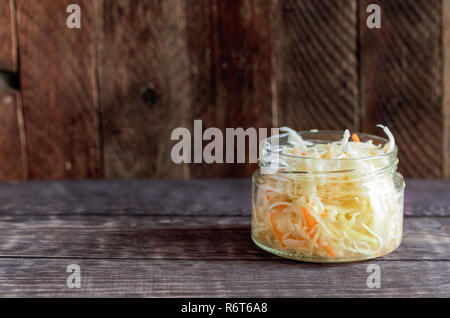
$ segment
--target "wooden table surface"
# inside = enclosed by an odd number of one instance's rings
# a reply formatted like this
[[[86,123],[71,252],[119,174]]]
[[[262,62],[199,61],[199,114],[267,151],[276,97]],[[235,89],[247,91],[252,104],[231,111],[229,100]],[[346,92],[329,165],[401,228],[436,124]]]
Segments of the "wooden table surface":
[[[407,180],[403,243],[395,252],[382,258],[363,262],[324,265],[298,262],[279,258],[257,248],[250,239],[250,180],[203,180],[179,181],[133,180],[129,181],[69,181],[47,182],[14,182],[0,183],[0,296],[147,296],[151,297],[180,296],[214,297],[219,296],[265,297],[270,296],[314,297],[321,296],[450,296],[450,182]],[[67,268],[72,263],[81,267],[81,289],[70,289],[66,286]],[[368,264],[378,264],[381,270],[381,289],[371,289],[366,285]]]

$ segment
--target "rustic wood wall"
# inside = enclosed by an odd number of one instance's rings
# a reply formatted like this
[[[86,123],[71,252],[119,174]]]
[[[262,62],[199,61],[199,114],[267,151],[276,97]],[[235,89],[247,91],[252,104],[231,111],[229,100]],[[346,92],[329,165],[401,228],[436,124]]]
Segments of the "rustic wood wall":
[[[0,179],[125,178],[139,177],[180,178],[249,176],[255,165],[204,164],[174,165],[170,159],[172,129],[180,126],[192,128],[194,119],[203,119],[203,127],[268,127],[286,125],[299,129],[350,129],[373,132],[377,123],[387,124],[396,135],[400,148],[400,168],[407,177],[432,178],[450,178],[450,0],[142,0],[0,0]],[[370,31],[366,26],[366,8],[371,2],[382,6],[382,29]],[[68,29],[66,8],[71,2],[81,5],[82,29]]]

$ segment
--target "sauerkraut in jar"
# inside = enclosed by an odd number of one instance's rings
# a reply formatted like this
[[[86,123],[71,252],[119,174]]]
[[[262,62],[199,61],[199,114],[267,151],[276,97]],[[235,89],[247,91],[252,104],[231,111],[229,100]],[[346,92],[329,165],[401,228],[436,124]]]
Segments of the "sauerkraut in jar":
[[[282,134],[268,138],[261,143],[259,163],[260,167],[253,175],[252,239],[262,249],[283,257],[314,262],[345,262],[375,258],[391,252],[400,245],[402,237],[404,182],[403,178],[397,171],[397,148],[394,137],[387,127],[380,126],[387,135],[388,139],[366,134],[351,134],[348,130],[344,132],[328,131],[307,131],[298,133],[289,128],[281,128]]]

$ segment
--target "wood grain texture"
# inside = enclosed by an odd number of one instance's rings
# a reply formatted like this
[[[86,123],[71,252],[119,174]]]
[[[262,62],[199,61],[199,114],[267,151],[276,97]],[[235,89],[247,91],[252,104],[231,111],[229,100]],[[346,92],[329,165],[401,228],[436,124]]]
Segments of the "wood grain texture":
[[[17,71],[17,49],[15,21],[15,13],[14,0],[0,0],[0,70],[8,71],[13,72]]]
[[[330,0],[323,1],[309,0],[279,0],[278,5],[276,27],[278,40],[277,49],[278,73],[277,77],[278,105],[278,113],[280,126],[286,125],[298,130],[313,129],[357,129],[359,125],[358,116],[359,97],[358,92],[357,27],[357,1],[351,0],[342,0],[338,1]]]
[[[449,280],[450,262],[394,262],[376,261],[334,265],[322,265],[302,263],[280,259],[265,263],[244,260],[228,261],[219,261],[127,260],[44,259],[19,259],[1,258],[0,263],[0,296],[81,297],[107,297],[134,296],[157,297],[346,297],[447,297],[450,289]],[[67,274],[66,269],[69,264],[78,264],[81,269],[81,289],[70,289],[66,287]],[[379,264],[382,277],[380,289],[368,289],[366,283],[368,275],[367,266],[374,263]]]
[[[449,278],[450,266],[450,221],[449,182],[407,180],[406,204],[403,243],[396,251],[380,259],[346,264],[311,264],[286,260],[266,253],[254,246],[250,239],[250,193],[249,180],[217,180],[162,181],[154,180],[106,181],[0,182],[0,296],[151,296],[155,297],[172,296],[229,296],[253,297],[272,296],[315,297],[360,296],[447,297],[450,290]],[[72,290],[66,287],[68,264],[78,264],[81,268],[81,289]],[[368,264],[378,264],[381,270],[381,289],[369,289],[366,284]],[[427,200],[441,203],[426,208]]]
[[[251,189],[250,180],[188,180],[184,181],[136,180],[112,181],[93,181],[89,180],[52,182],[38,181],[21,183],[14,182],[0,183],[0,213],[24,215],[56,215],[60,214],[71,215],[151,215],[155,216],[178,215],[197,216],[214,215],[218,217],[223,216],[238,216],[249,215],[251,204]]]
[[[0,87],[0,180],[23,180],[27,178],[27,174],[26,155],[25,151],[23,123],[21,119],[22,114],[20,94],[16,91],[8,88]]]
[[[131,216],[92,215],[88,216],[32,216],[0,216],[0,255],[10,257],[39,257],[145,259],[166,259],[181,260],[185,259],[212,260],[253,260],[270,261],[278,258],[261,250],[250,239],[250,216],[242,217],[203,217],[169,216],[164,217],[131,215]],[[443,261],[450,260],[450,218],[427,217],[421,218],[406,217],[404,221],[403,243],[396,251],[380,259],[389,261],[426,260]]]
[[[405,199],[405,214],[409,216],[450,216],[450,190],[448,181],[418,180],[408,179],[406,180]]]
[[[94,71],[95,64],[94,35],[92,16],[92,2],[87,0],[77,1],[81,8],[81,29],[70,29],[65,25],[68,14],[65,9],[72,2],[68,0],[58,1],[45,0],[37,1],[17,0],[19,42],[20,48],[20,74],[29,163],[29,175],[31,179],[91,178],[100,176],[99,131]]]
[[[189,177],[188,166],[174,164],[171,159],[171,134],[172,130],[177,127],[190,127],[191,123],[190,79],[185,37],[184,1],[145,1],[137,3],[131,0],[114,1],[105,0],[97,2],[97,17],[99,21],[98,53],[99,57],[99,76],[101,96],[101,112],[105,178],[122,177]]]
[[[203,119],[203,128],[218,127],[225,133],[225,127],[270,127],[271,92],[270,85],[271,68],[270,29],[271,1],[151,1],[137,5],[132,1],[100,1],[98,13],[101,22],[99,42],[99,57],[103,139],[106,177],[198,177],[249,176],[256,165],[176,165],[171,161],[170,152],[174,142],[170,142],[170,134],[175,127],[185,127],[192,130],[193,119]]]
[[[442,13],[442,27],[443,61],[443,135],[443,172],[443,177],[450,179],[450,0],[443,0]]]
[[[270,128],[272,123],[272,112],[271,108],[272,98],[271,84],[272,76],[272,49],[273,33],[271,24],[273,7],[273,1],[267,0],[207,1],[187,0],[186,5],[187,46],[190,63],[192,90],[192,118],[202,120],[204,128],[213,127],[220,128],[225,135],[225,128]],[[239,177],[250,176],[258,165],[252,164],[197,164],[191,166],[192,177]]]
[[[21,182],[6,182],[0,183],[0,214],[14,216],[56,216],[60,215],[73,216],[112,215],[116,216],[125,215],[148,216],[227,216],[249,216],[251,209],[251,181],[247,179],[226,179],[212,180],[150,180],[94,181],[90,180],[49,182],[45,181]],[[450,216],[450,186],[448,181],[438,181],[406,180],[405,206],[404,215],[417,217],[430,216]]]
[[[361,83],[362,105],[362,129],[366,132],[379,132],[374,126],[379,123],[389,126],[396,138],[399,149],[400,170],[408,177],[416,177],[439,178],[442,174],[443,116],[442,109],[442,40],[441,36],[442,0],[419,0],[412,2],[405,0],[386,1],[382,0],[372,1],[364,0],[361,4]],[[379,4],[382,8],[382,29],[367,29],[366,24],[367,14],[364,9],[371,3]]]

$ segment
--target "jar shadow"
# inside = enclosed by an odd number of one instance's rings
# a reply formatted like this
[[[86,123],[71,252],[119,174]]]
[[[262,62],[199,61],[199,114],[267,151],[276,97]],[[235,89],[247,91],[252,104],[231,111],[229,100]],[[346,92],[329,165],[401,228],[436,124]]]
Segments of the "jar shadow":
[[[145,229],[136,231],[115,232],[113,240],[115,244],[112,244],[116,249],[115,253],[121,253],[117,249],[118,245],[129,257],[143,258],[170,259],[232,260],[248,260],[266,262],[268,264],[291,265],[313,267],[345,266],[346,263],[337,264],[304,262],[296,260],[286,259],[264,251],[254,244],[251,238],[249,226],[220,225],[220,226],[213,225],[191,228],[176,228],[170,227]]]

